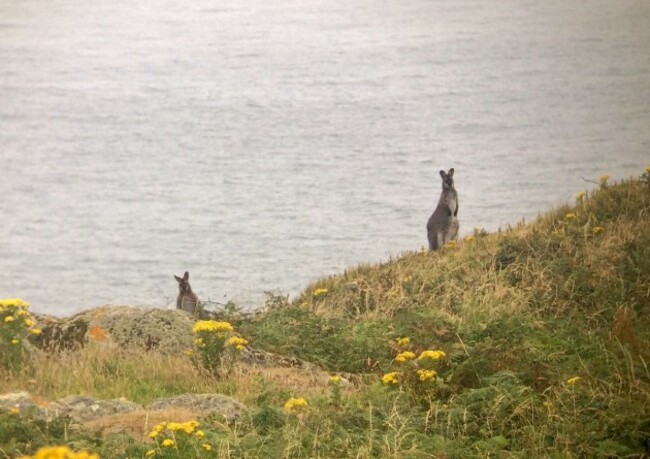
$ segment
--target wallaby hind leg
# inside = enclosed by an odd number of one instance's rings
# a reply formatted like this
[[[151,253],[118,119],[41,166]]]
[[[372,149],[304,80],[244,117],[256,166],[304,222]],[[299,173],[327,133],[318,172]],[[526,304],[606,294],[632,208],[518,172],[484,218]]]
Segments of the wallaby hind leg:
[[[439,246],[438,243],[437,233],[432,231],[431,230],[428,234],[429,250],[433,251],[437,250]]]

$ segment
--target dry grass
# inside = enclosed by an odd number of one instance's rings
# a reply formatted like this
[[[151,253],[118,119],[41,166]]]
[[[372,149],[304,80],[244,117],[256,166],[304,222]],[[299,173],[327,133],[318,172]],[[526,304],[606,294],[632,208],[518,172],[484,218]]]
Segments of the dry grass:
[[[179,423],[197,419],[200,413],[188,409],[174,408],[158,410],[141,410],[118,414],[104,417],[87,422],[82,425],[84,429],[90,432],[97,432],[104,436],[120,433],[127,433],[139,442],[146,443],[152,442],[147,436],[151,429],[158,424],[172,420]]]

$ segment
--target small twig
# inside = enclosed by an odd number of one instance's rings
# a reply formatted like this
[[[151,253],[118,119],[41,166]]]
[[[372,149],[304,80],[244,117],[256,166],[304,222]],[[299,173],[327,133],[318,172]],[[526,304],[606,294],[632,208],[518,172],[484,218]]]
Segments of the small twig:
[[[589,183],[595,184],[596,185],[600,185],[600,182],[595,181],[587,179],[581,176],[581,179],[586,182]]]

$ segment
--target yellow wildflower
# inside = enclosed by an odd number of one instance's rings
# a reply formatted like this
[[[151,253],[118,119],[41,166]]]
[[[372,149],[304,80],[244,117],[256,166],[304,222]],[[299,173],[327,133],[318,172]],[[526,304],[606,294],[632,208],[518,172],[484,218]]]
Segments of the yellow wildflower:
[[[20,412],[19,408],[15,407],[13,407],[9,409],[9,413],[12,415],[18,415]]]
[[[443,351],[439,350],[427,350],[422,352],[418,358],[418,360],[430,359],[433,360],[438,360],[445,357],[446,355]]]
[[[152,457],[156,455],[156,450],[150,449],[152,450],[148,450],[145,454],[145,457],[150,458],[148,457]]]
[[[334,385],[337,385],[341,383],[342,377],[338,375],[335,375],[330,377],[329,382]]]
[[[314,289],[313,295],[314,297],[318,297],[326,295],[328,293],[328,289],[324,288],[320,288],[315,290]]]
[[[158,436],[160,432],[158,430],[154,429],[148,435],[149,438],[154,439]]]
[[[599,226],[597,226],[593,228],[593,233],[596,235],[601,234],[604,230],[604,228]]]
[[[284,409],[290,412],[300,412],[308,407],[308,402],[303,398],[292,398],[294,397],[288,399],[284,405]]]
[[[422,381],[426,381],[435,378],[437,375],[436,371],[432,370],[421,369],[417,370],[417,374],[421,382]]]
[[[407,345],[410,343],[410,339],[407,337],[403,337],[401,338],[397,338],[396,341],[398,346],[402,346],[402,347]]]
[[[455,249],[457,246],[457,241],[453,240],[451,240],[444,244],[444,248],[449,249]]]
[[[184,354],[189,357],[191,357],[193,355],[193,351],[189,349],[188,349],[184,351]]]
[[[33,320],[29,319],[25,319],[24,324],[28,327],[32,327],[34,324]]]
[[[391,384],[398,384],[398,373],[396,372],[386,373],[382,378],[382,383],[386,385]]]
[[[194,344],[197,346],[201,347],[204,343],[202,338],[198,338],[194,340]]]
[[[586,195],[586,191],[582,190],[584,191],[581,191],[575,195],[575,198],[577,202],[582,202],[584,199]]]
[[[17,317],[28,316],[30,315],[30,313],[24,309],[19,309],[15,314]]]
[[[415,358],[415,354],[413,352],[409,351],[405,351],[395,356],[395,361],[399,363],[404,363],[408,360],[411,360]]]
[[[19,344],[20,341],[17,339],[12,339],[11,342],[12,346],[13,345]]]
[[[37,328],[34,328],[30,330],[30,334],[37,336],[41,334],[42,334],[42,330]]]
[[[249,343],[246,339],[239,337],[233,336],[226,341],[225,345],[234,347],[239,350]]]
[[[26,456],[21,459],[99,459],[98,455],[94,453],[89,453],[85,451],[75,452],[72,450],[65,446],[50,446],[46,447],[43,447],[38,450],[34,456]]]
[[[163,447],[171,447],[175,445],[175,444],[174,440],[168,438],[164,440],[163,441],[161,444]]]
[[[575,385],[581,378],[579,376],[575,376],[570,378],[567,380],[567,383],[571,385]]]
[[[159,432],[160,432],[166,428],[167,428],[168,424],[168,423],[163,421],[161,423],[154,427],[154,431],[155,430]]]
[[[10,315],[10,316],[5,317],[4,321],[7,323],[13,322],[15,320],[13,316]]]
[[[601,185],[606,185],[608,180],[609,180],[610,176],[608,174],[604,174],[600,176],[599,179]]]
[[[202,443],[202,448],[206,451],[211,451],[212,449],[212,445],[209,443],[204,443],[203,445]]]
[[[211,320],[205,321],[199,321],[195,323],[192,329],[193,333],[204,332],[214,332],[218,333],[227,332],[233,331],[233,326],[228,322],[222,322]]]
[[[566,219],[568,220],[572,220],[576,219],[576,214],[574,213],[567,213],[565,216]]]
[[[8,299],[1,299],[0,302],[0,306],[2,306],[8,308],[21,308],[21,307],[26,309],[29,308],[29,304],[21,299],[17,298],[10,298]]]
[[[196,437],[200,439],[204,438],[205,434],[205,432],[201,430],[198,430],[195,434]]]

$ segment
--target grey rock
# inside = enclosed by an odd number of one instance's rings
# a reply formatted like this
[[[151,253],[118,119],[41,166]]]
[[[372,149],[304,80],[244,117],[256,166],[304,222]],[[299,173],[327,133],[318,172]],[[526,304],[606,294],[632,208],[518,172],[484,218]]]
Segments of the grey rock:
[[[142,409],[144,408],[140,405],[123,398],[110,400],[98,400],[92,397],[86,396],[74,395],[59,399],[49,404],[47,408],[48,413],[48,417],[55,417],[68,416],[72,419],[78,422],[84,422],[120,413],[124,413]]]
[[[230,397],[220,394],[186,394],[174,397],[158,399],[151,403],[147,408],[149,410],[158,410],[170,408],[185,408],[196,412],[200,415],[204,416],[217,414],[222,416],[228,422],[235,420],[248,411],[247,407],[240,402]]]
[[[35,415],[37,417],[43,417],[43,409],[37,404],[29,393],[22,391],[24,392],[7,393],[9,394],[0,395],[0,410],[4,411],[17,410],[19,415],[23,416],[29,414]]]

